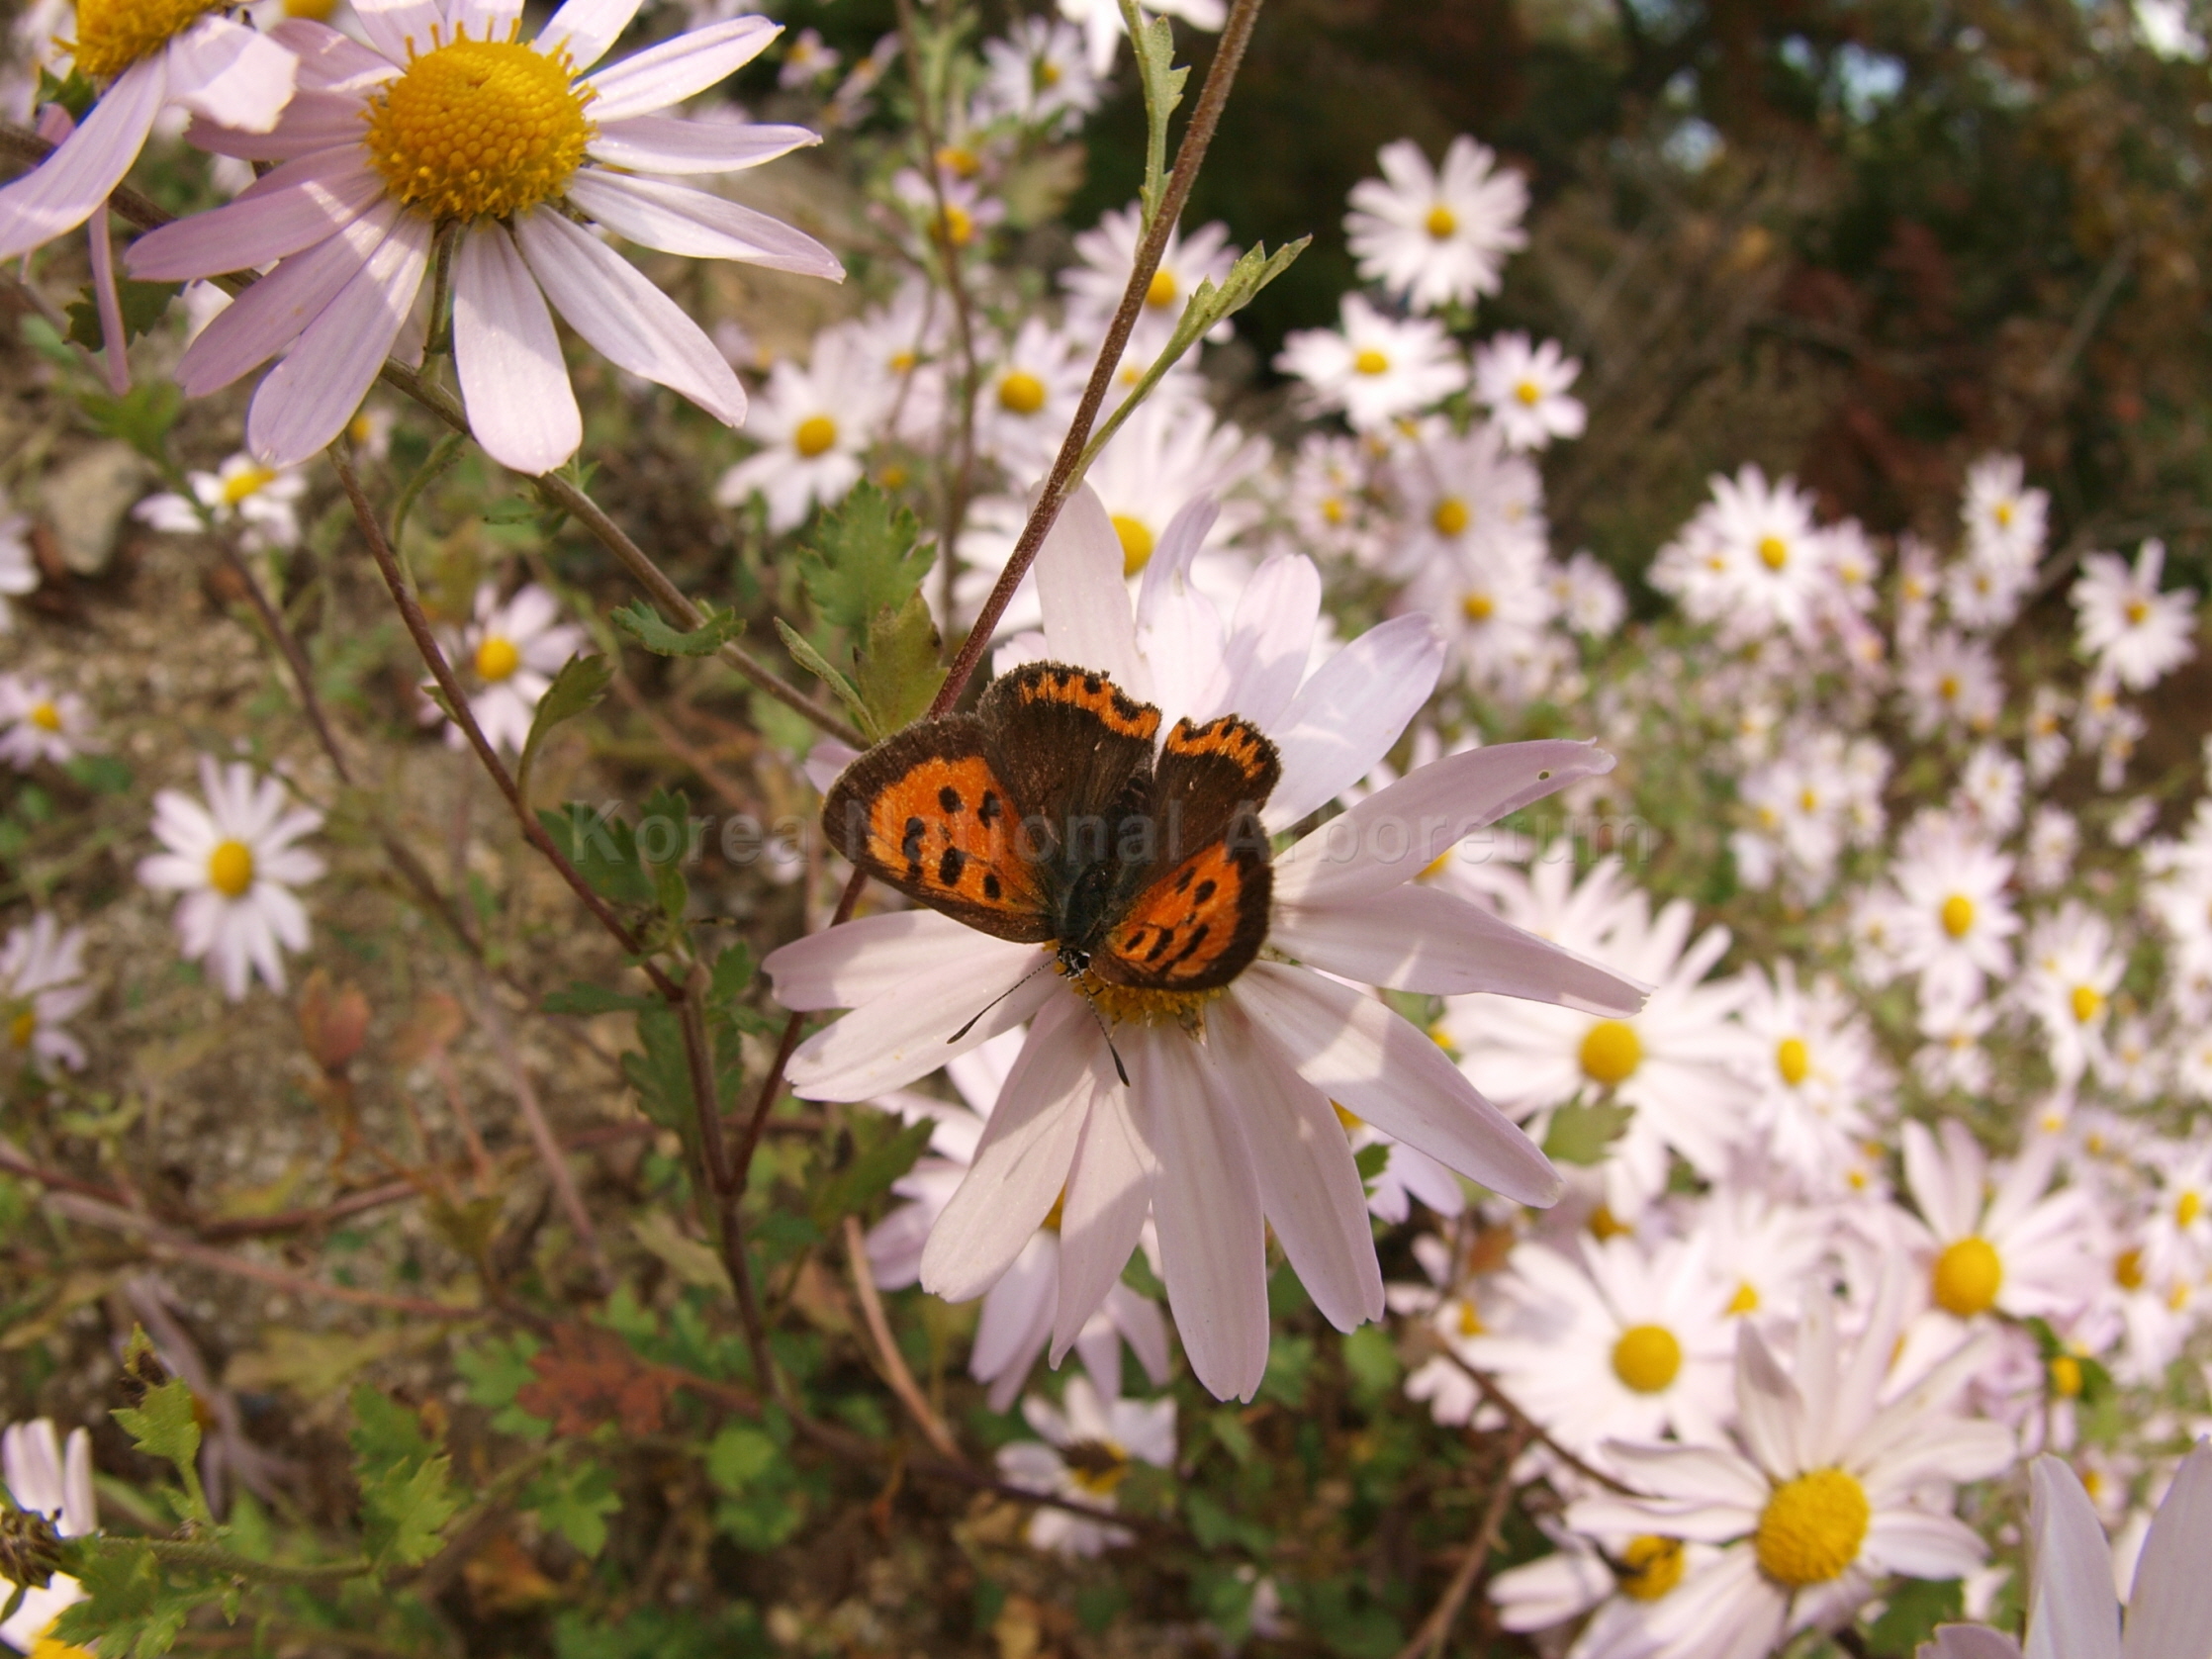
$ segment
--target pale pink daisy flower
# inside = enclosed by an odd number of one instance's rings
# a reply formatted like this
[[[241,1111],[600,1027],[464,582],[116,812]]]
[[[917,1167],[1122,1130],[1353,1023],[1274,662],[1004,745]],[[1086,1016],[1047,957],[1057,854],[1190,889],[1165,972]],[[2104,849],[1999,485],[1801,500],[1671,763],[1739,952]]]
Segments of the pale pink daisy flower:
[[[0,1435],[0,1474],[17,1509],[48,1518],[61,1538],[82,1537],[99,1530],[89,1432],[83,1428],[72,1429],[64,1445],[50,1420],[45,1418],[11,1425]],[[44,1588],[23,1588],[21,1604],[0,1626],[0,1639],[23,1653],[54,1650],[44,1639],[61,1612],[85,1598],[86,1593],[75,1578],[57,1572]]]
[[[1192,295],[1203,281],[1223,282],[1239,255],[1219,222],[1203,225],[1186,235],[1173,231],[1146,293],[1119,369],[1125,386],[1154,361],[1174,331]],[[1143,233],[1141,208],[1132,205],[1105,213],[1095,227],[1074,235],[1077,260],[1062,272],[1060,281],[1067,300],[1066,332],[1078,344],[1093,351],[1102,340],[1128,286]],[[1231,325],[1225,323],[1210,336],[1218,341],[1230,337]]]
[[[818,507],[835,506],[863,478],[866,456],[897,398],[899,386],[861,331],[849,324],[825,329],[815,337],[810,363],[804,368],[786,358],[776,363],[749,431],[763,447],[726,471],[714,490],[714,500],[725,507],[740,505],[757,491],[765,500],[771,531],[795,529]]]
[[[74,68],[101,86],[101,96],[38,168],[0,189],[0,260],[13,260],[91,220],[135,163],[163,108],[177,105],[203,120],[246,132],[269,133],[293,94],[297,66],[291,50],[207,7],[147,0],[92,0],[78,9],[74,30]],[[94,237],[95,261],[105,263],[105,220]]]
[[[289,797],[282,783],[237,761],[222,768],[203,755],[200,766],[204,802],[172,788],[155,795],[152,831],[166,850],[140,861],[138,879],[151,889],[182,892],[174,919],[186,960],[208,959],[227,997],[241,1000],[255,971],[274,991],[285,989],[284,952],[306,950],[310,931],[306,912],[292,888],[320,877],[325,868],[322,858],[293,844],[322,826],[323,814],[308,808],[287,809]]]
[[[1018,1441],[999,1448],[999,1472],[1009,1484],[1110,1511],[1134,1460],[1168,1469],[1174,1463],[1175,1406],[1171,1397],[1150,1402],[1100,1396],[1086,1378],[1071,1378],[1059,1408],[1033,1396],[1023,1401],[1023,1414],[1042,1441]],[[1127,1529],[1059,1509],[1038,1508],[1025,1534],[1032,1546],[1073,1556],[1091,1556],[1131,1539]]]
[[[95,989],[84,981],[83,953],[86,935],[81,927],[62,931],[50,913],[41,912],[28,924],[13,929],[0,949],[0,1018],[10,1050],[30,1056],[43,1070],[58,1065],[80,1070],[88,1060],[82,1044],[62,1026],[91,1000]]]
[[[1376,157],[1385,177],[1360,181],[1351,192],[1344,230],[1362,279],[1378,282],[1422,312],[1450,304],[1465,304],[1499,291],[1504,257],[1527,245],[1521,221],[1528,207],[1527,185],[1517,170],[1497,167],[1495,151],[1462,134],[1451,141],[1440,169],[1432,167],[1417,142],[1403,138],[1384,145]]]
[[[2194,654],[2195,591],[2159,592],[2166,550],[2163,541],[2153,539],[2143,542],[2132,570],[2119,556],[2109,553],[2089,553],[2070,597],[2077,612],[2080,650],[2096,659],[2098,671],[2137,691],[2146,690]]]
[[[585,629],[559,621],[559,604],[552,594],[537,584],[526,585],[503,604],[496,584],[484,583],[475,594],[473,620],[455,637],[446,639],[448,654],[470,693],[468,709],[492,746],[518,754],[526,742],[538,703],[562,667],[589,642]],[[424,725],[446,722],[444,712],[426,697],[418,715]],[[445,736],[449,748],[462,749],[467,741],[459,726],[448,723]]]
[[[1942,815],[1926,814],[1906,829],[1890,874],[1899,902],[1890,947],[1897,969],[1918,974],[1922,1010],[1979,1002],[1986,977],[2009,975],[2013,962],[2009,941],[2021,927],[2007,894],[2014,860],[1986,840]]]
[[[1476,349],[1473,367],[1474,396],[1491,411],[1491,419],[1513,450],[1540,450],[1554,439],[1579,437],[1586,427],[1586,413],[1582,404],[1568,393],[1580,373],[1580,361],[1565,357],[1557,341],[1547,339],[1532,345],[1526,333],[1512,331],[1497,336]]]
[[[1126,1263],[1149,1214],[1155,1221],[1171,1312],[1197,1377],[1218,1397],[1251,1397],[1268,1361],[1265,1226],[1272,1228],[1317,1306],[1340,1330],[1380,1316],[1384,1301],[1363,1193],[1332,1101],[1516,1202],[1549,1204],[1560,1182],[1543,1155],[1457,1072],[1427,1034],[1346,980],[1434,991],[1488,989],[1629,1014],[1640,1000],[1636,986],[1412,878],[1471,829],[1612,764],[1589,744],[1504,745],[1445,759],[1368,796],[1273,861],[1267,954],[1215,992],[1078,991],[1036,946],[990,938],[933,910],[873,916],[783,947],[765,964],[786,1007],[854,1009],[800,1047],[789,1075],[803,1098],[861,1100],[910,1081],[1005,1029],[1034,1020],[969,1170],[924,1247],[921,1284],[950,1301],[975,1298],[1005,1273],[1057,1202],[1062,1211],[1054,1354],[1063,1353]],[[1069,503],[1038,562],[1046,651],[1156,703],[1167,723],[1237,713],[1272,736],[1282,773],[1259,817],[1270,832],[1288,829],[1367,776],[1429,695],[1441,666],[1441,645],[1424,617],[1385,622],[1308,673],[1320,603],[1320,575],[1302,558],[1276,558],[1256,574],[1230,627],[1182,579],[1204,525],[1160,548],[1131,616],[1121,537],[1087,490]]]
[[[1962,508],[1962,523],[1968,534],[1970,557],[1991,565],[2031,569],[2041,552],[2046,533],[2050,496],[2045,491],[2024,486],[2024,465],[2018,456],[1992,455],[1981,458],[1969,469]]]
[[[1945,628],[1903,653],[1900,681],[1915,737],[1957,732],[1984,735],[1992,728],[2005,699],[2001,674],[1988,644]]]
[[[248,454],[240,453],[226,459],[216,473],[194,470],[185,475],[190,495],[167,491],[148,497],[134,507],[133,517],[154,529],[181,534],[203,534],[211,527],[237,527],[239,548],[249,553],[297,546],[302,533],[295,505],[308,489],[304,469],[265,467]]]
[[[2100,1216],[2078,1189],[2051,1190],[2061,1144],[2052,1135],[2031,1138],[2017,1158],[1995,1170],[1970,1131],[1956,1119],[1945,1119],[1933,1135],[1916,1120],[1902,1125],[1905,1179],[1921,1218],[1918,1225],[1898,1216],[1905,1245],[1924,1266],[1928,1299],[1941,1314],[1962,1322],[1992,1311],[2018,1318],[2069,1316],[2086,1304],[2102,1271]]]
[[[1428,410],[1468,385],[1468,370],[1440,323],[1426,318],[1394,319],[1356,293],[1342,297],[1339,328],[1291,331],[1275,361],[1277,368],[1306,382],[1317,411],[1341,410],[1354,430],[1369,431],[1389,425],[1400,417]]]
[[[368,0],[355,8],[368,46],[312,20],[288,20],[273,35],[301,56],[299,96],[266,137],[213,120],[191,131],[202,148],[280,164],[230,204],[141,236],[127,255],[134,276],[180,281],[276,261],[276,266],[209,323],[179,361],[178,382],[190,396],[207,395],[283,354],[259,385],[247,414],[248,449],[271,467],[299,463],[342,432],[410,323],[440,236],[451,235],[453,357],[472,431],[494,460],[537,475],[565,462],[581,443],[582,419],[554,326],[554,312],[618,368],[675,390],[731,426],[743,420],[747,400],[734,372],[700,326],[588,226],[657,249],[837,278],[839,263],[813,239],[758,212],[650,174],[722,173],[757,164],[816,140],[805,129],[676,118],[666,112],[749,62],[777,34],[777,25],[747,16],[693,30],[589,73],[635,16],[638,0],[567,0],[532,41],[522,41],[517,0]]]
[[[45,681],[0,674],[0,760],[26,773],[42,762],[59,766],[94,747],[91,716],[82,698],[72,692],[56,691]]]

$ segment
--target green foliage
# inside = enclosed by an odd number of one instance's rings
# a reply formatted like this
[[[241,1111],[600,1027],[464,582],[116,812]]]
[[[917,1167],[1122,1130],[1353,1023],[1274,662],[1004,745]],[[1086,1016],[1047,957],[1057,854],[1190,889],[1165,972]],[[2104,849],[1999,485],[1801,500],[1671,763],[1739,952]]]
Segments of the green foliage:
[[[181,284],[117,280],[117,295],[126,343],[148,332],[163,320],[169,302],[181,291]],[[104,329],[94,292],[88,287],[81,298],[67,305],[68,339],[98,353],[105,345]]]
[[[1608,1100],[1565,1106],[1554,1113],[1542,1150],[1555,1161],[1591,1167],[1603,1160],[1611,1144],[1626,1131],[1634,1109]]]
[[[569,802],[564,810],[540,809],[536,817],[556,846],[598,893],[613,902],[644,905],[655,902],[656,887],[640,864],[632,828],[608,807],[596,809],[584,802]]]
[[[1118,0],[1137,63],[1146,117],[1145,176],[1140,192],[1144,226],[1149,230],[1158,216],[1166,182],[1166,146],[1169,122],[1179,103],[1190,70],[1173,62],[1173,34],[1164,16],[1146,20],[1133,0]]]
[[[522,1410],[515,1403],[518,1393],[536,1377],[531,1361],[542,1345],[526,1333],[507,1336],[489,1336],[455,1351],[454,1366],[466,1384],[471,1403],[493,1413],[492,1426],[501,1432],[527,1439],[541,1439],[550,1431],[550,1422]]]
[[[695,630],[684,631],[670,626],[642,599],[612,611],[608,617],[615,627],[652,653],[663,656],[692,658],[710,656],[744,631],[744,616],[734,611],[717,612],[707,608],[705,621]]]
[[[540,1004],[543,1013],[588,1016],[620,1012],[642,1013],[664,1006],[660,998],[619,993],[586,981],[577,981],[564,989],[547,994]]]
[[[865,1212],[900,1177],[908,1171],[927,1146],[935,1124],[930,1119],[902,1125],[886,1114],[865,1114],[852,1129],[854,1155],[819,1184],[809,1198],[809,1213],[816,1226],[826,1234],[842,1215]]]
[[[791,1537],[805,1520],[808,1505],[787,1455],[788,1429],[780,1416],[774,1414],[764,1428],[735,1423],[725,1426],[708,1445],[705,1462],[708,1479],[721,1498],[715,1510],[716,1524],[741,1550],[771,1550]]]
[[[78,405],[91,424],[102,434],[122,440],[157,464],[166,460],[168,436],[183,410],[183,395],[172,380],[143,380],[119,397],[103,391],[85,390],[79,394]]]
[[[579,1458],[545,1468],[522,1492],[518,1501],[522,1509],[536,1515],[541,1523],[588,1557],[597,1557],[605,1546],[609,1518],[623,1508],[611,1474],[603,1464],[589,1458]]]
[[[545,740],[560,725],[580,716],[600,702],[612,678],[612,667],[603,656],[596,655],[573,655],[561,668],[537,704],[516,771],[517,789],[525,802],[529,796],[529,783],[534,764]]]
[[[171,1584],[149,1545],[139,1540],[111,1539],[89,1552],[75,1574],[87,1599],[62,1611],[53,1632],[57,1639],[72,1646],[96,1646],[105,1659],[157,1659],[172,1648],[194,1609],[218,1597],[221,1591],[204,1588],[181,1589]]]
[[[437,1552],[445,1524],[459,1511],[461,1501],[451,1488],[449,1458],[423,1433],[418,1417],[364,1383],[350,1397],[356,1425],[349,1436],[355,1455],[354,1470],[361,1492],[361,1517],[365,1554],[377,1568],[418,1565]]]
[[[1866,1629],[1866,1650],[1880,1659],[1910,1659],[1922,1643],[1928,1641],[1939,1623],[1959,1621],[1963,1616],[1963,1585],[1957,1580],[1899,1579],[1889,1594],[1882,1616]]]
[[[824,622],[852,632],[864,631],[882,609],[900,610],[918,592],[935,561],[935,549],[921,539],[921,525],[915,514],[871,483],[857,485],[837,510],[824,517],[816,527],[810,544],[799,556],[798,567],[809,598]]]
[[[98,98],[98,86],[72,63],[66,77],[57,77],[44,65],[39,69],[37,90],[34,99],[34,109],[53,103],[66,110],[73,120],[81,123]]]
[[[926,602],[916,592],[896,611],[881,607],[867,623],[864,642],[855,646],[855,688],[876,733],[887,735],[923,715],[946,678],[940,659],[941,638]]]

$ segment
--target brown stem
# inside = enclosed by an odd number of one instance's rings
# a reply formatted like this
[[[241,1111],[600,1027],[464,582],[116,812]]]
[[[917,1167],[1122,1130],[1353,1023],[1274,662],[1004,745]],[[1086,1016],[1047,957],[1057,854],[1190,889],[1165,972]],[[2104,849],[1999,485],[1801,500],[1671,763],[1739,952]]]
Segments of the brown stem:
[[[1514,1494],[1513,1468],[1527,1437],[1525,1430],[1518,1427],[1509,1437],[1496,1482],[1477,1530],[1444,1593],[1426,1621],[1398,1655],[1396,1659],[1434,1659],[1442,1650],[1496,1543],[1508,1506]]]
[[[869,1267],[863,1231],[857,1216],[846,1215],[843,1226],[849,1270],[886,1382],[931,1444],[949,1460],[965,1461],[957,1440],[921,1391],[889,1328],[883,1307]]]
[[[1619,1480],[1601,1471],[1565,1447],[1531,1418],[1486,1374],[1469,1366],[1447,1348],[1443,1350],[1446,1358],[1472,1381],[1490,1402],[1499,1408],[1524,1436],[1535,1441],[1582,1477],[1617,1494],[1632,1495],[1633,1490]]]
[[[530,1139],[561,1206],[591,1258],[602,1294],[610,1293],[615,1283],[612,1269],[581,1194],[537,1095],[512,1033],[486,976],[481,977],[477,1014],[490,1033],[508,1076]]]

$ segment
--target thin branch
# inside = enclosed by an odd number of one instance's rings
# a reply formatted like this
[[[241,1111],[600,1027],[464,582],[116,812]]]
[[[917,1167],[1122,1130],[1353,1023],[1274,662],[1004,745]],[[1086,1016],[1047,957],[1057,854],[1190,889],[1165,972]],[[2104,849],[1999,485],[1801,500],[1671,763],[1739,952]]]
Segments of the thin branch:
[[[886,1382],[931,1444],[950,1460],[964,1461],[962,1452],[952,1433],[918,1386],[890,1331],[880,1298],[869,1268],[864,1236],[858,1217],[846,1215],[843,1230],[851,1277],[879,1359],[879,1367]]]
[[[1509,1438],[1496,1482],[1475,1535],[1436,1606],[1414,1636],[1399,1653],[1396,1659],[1432,1659],[1441,1652],[1497,1541],[1508,1506],[1514,1494],[1513,1468],[1527,1437],[1523,1429],[1517,1428]]]
[[[1469,1366],[1447,1348],[1442,1348],[1443,1355],[1473,1382],[1489,1401],[1500,1409],[1520,1431],[1539,1444],[1582,1477],[1616,1494],[1634,1495],[1633,1489],[1590,1464],[1561,1444],[1529,1416],[1487,1375]]]

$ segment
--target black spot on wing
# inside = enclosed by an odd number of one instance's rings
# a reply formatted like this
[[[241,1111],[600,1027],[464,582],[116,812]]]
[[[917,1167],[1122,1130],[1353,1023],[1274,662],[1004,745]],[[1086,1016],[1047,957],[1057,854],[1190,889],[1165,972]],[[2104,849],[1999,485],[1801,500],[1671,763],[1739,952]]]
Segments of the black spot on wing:
[[[957,887],[960,883],[968,856],[956,847],[948,846],[941,857],[937,872],[939,882],[948,887]]]
[[[963,810],[963,800],[958,790],[949,784],[940,789],[938,797],[941,809],[949,815],[956,815]]]

